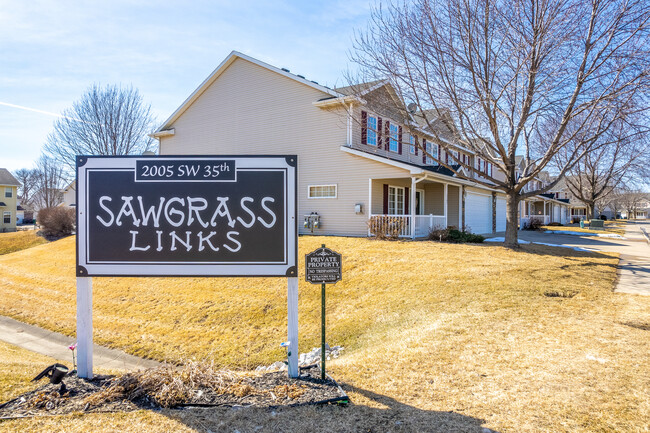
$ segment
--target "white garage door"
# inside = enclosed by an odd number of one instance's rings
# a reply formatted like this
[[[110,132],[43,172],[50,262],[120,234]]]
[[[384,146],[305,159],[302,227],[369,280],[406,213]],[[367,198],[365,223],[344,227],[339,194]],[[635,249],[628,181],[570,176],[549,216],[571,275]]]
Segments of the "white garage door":
[[[492,231],[492,212],[491,205],[492,199],[491,195],[486,195],[475,193],[468,191],[466,198],[466,226],[474,233],[478,234],[491,233]]]
[[[506,230],[506,199],[504,198],[497,197],[496,206],[496,231],[501,232]]]
[[[553,205],[553,222],[561,223],[561,209],[558,205],[554,204]]]
[[[563,224],[567,224],[568,222],[568,208],[564,206],[562,208],[562,213],[561,218],[562,216],[560,223]]]

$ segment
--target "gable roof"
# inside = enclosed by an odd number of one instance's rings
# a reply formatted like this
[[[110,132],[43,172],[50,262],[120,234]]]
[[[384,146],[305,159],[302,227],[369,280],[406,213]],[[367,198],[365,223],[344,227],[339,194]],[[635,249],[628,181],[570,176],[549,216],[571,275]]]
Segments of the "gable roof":
[[[20,182],[6,169],[4,168],[0,168],[0,185],[7,186],[21,186]]]
[[[236,51],[232,51],[180,106],[151,136],[169,135],[163,132],[171,126],[208,88],[235,60],[242,59],[266,69],[318,90],[333,97],[339,97],[343,95],[336,91],[300,76],[290,73],[288,69],[281,69],[244,54]]]

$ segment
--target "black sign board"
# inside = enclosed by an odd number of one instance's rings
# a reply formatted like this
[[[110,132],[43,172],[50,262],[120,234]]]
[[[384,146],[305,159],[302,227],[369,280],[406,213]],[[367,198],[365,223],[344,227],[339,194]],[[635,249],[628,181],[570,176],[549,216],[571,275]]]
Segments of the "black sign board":
[[[296,178],[297,156],[234,156],[194,157],[182,156],[134,157],[107,157],[77,156],[77,276],[119,275],[134,276],[167,275],[190,276],[297,276]]]
[[[333,284],[342,279],[342,266],[341,255],[327,248],[323,247],[310,253],[305,256],[305,280],[314,284]]]

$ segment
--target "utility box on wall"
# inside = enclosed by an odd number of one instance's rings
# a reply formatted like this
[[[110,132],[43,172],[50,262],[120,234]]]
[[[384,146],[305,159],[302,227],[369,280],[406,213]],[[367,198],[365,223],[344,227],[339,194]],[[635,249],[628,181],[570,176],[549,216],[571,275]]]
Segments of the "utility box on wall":
[[[318,229],[321,228],[320,216],[316,212],[312,212],[312,213],[304,216],[304,222],[303,224],[304,228],[309,229],[313,234],[314,229]]]

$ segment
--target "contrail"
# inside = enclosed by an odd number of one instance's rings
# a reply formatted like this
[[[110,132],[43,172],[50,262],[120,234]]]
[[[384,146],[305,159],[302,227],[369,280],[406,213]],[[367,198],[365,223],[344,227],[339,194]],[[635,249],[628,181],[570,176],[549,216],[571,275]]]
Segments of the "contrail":
[[[2,105],[10,107],[39,113],[57,117],[61,118],[65,118],[70,120],[83,122],[79,119],[69,117],[59,114],[46,111],[28,107],[23,106],[9,103],[0,101],[0,105]]]

